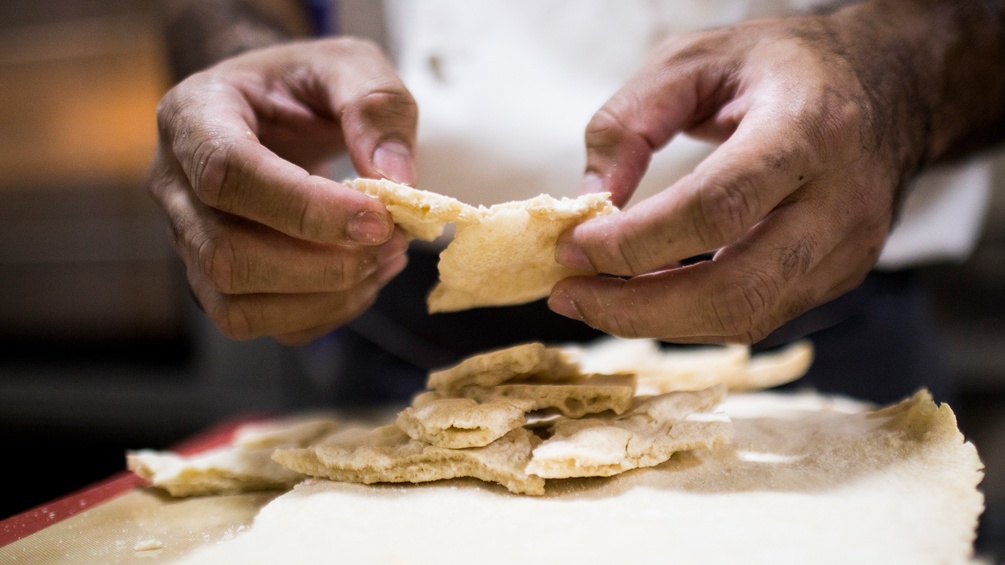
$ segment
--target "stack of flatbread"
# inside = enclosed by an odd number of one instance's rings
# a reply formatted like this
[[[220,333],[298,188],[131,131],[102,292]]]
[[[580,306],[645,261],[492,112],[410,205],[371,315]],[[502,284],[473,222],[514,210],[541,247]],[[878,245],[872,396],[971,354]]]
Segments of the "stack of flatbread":
[[[352,482],[420,482],[461,477],[473,477],[501,484],[514,493],[539,495],[545,492],[545,479],[611,475],[639,467],[652,466],[668,460],[673,453],[727,442],[733,431],[728,418],[712,411],[725,398],[725,386],[636,398],[634,374],[585,375],[562,349],[529,343],[472,357],[453,367],[430,374],[428,388],[398,415],[396,422],[373,430],[351,428],[334,434],[309,447],[276,450],[274,460],[304,474]],[[528,426],[527,414],[545,414],[549,421],[536,429]]]
[[[645,339],[650,354],[638,357],[650,388],[661,392],[640,395],[630,359],[610,354],[644,345],[642,341],[610,338],[588,347],[573,345],[549,347],[537,341],[481,354],[429,375],[427,387],[392,421],[379,426],[345,425],[330,417],[278,421],[264,433],[259,425],[239,435],[233,445],[192,457],[146,450],[128,454],[129,468],[175,496],[224,493],[271,488],[284,489],[309,476],[359,483],[405,482],[416,483],[469,476],[502,485],[513,493],[543,495],[546,479],[609,476],[666,462],[674,453],[725,444],[734,433],[729,419],[717,409],[729,390],[746,390],[769,369],[776,384],[801,376],[809,366],[812,349],[807,343],[798,343],[765,359],[747,354],[738,366],[736,346],[715,347],[699,352],[710,368],[699,381],[686,369],[694,354],[663,350]],[[619,358],[621,363],[608,372],[584,370],[584,361],[598,367]],[[712,376],[715,366],[727,367],[718,383]],[[800,354],[804,364],[795,367],[789,359]],[[756,369],[744,380],[744,367]]]

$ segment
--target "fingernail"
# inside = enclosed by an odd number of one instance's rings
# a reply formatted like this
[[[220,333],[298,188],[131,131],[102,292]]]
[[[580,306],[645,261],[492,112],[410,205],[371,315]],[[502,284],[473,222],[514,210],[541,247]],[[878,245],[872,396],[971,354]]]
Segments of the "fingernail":
[[[559,291],[551,295],[548,301],[548,305],[551,310],[561,315],[575,320],[582,321],[582,317],[577,307],[569,295],[564,292]]]
[[[384,177],[395,182],[406,184],[412,184],[415,179],[415,169],[411,151],[405,144],[398,141],[385,141],[376,148],[373,157],[374,168]]]
[[[580,194],[591,194],[600,193],[605,191],[603,182],[600,176],[594,173],[587,173],[584,177],[580,189]]]
[[[348,235],[350,239],[356,242],[366,244],[375,244],[384,242],[391,236],[393,227],[386,215],[382,215],[372,211],[365,211],[357,214],[351,219],[348,228]]]
[[[556,248],[555,258],[558,263],[564,266],[581,271],[586,271],[595,272],[594,268],[581,248],[577,245],[568,242],[564,243],[559,243]]]

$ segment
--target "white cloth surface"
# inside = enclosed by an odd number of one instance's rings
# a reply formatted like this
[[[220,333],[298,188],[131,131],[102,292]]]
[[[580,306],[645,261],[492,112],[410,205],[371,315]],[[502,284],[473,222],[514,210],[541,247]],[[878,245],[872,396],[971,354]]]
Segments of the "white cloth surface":
[[[196,552],[179,562],[191,564],[250,563],[454,564],[575,563],[799,564],[969,565],[975,529],[984,501],[978,486],[982,465],[973,445],[965,441],[948,406],[938,407],[922,393],[879,412],[851,399],[806,393],[757,393],[730,395],[723,408],[737,427],[734,442],[718,449],[681,453],[661,466],[632,471],[607,479],[550,480],[544,497],[511,495],[499,487],[470,479],[408,485],[361,485],[310,479],[264,507],[249,530],[234,538]]]

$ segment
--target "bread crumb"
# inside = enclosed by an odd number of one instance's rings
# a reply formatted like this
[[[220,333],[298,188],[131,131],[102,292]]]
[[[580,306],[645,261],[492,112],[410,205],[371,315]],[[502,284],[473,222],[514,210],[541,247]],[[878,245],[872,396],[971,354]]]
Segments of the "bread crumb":
[[[158,550],[164,547],[163,541],[153,538],[138,541],[134,546],[133,550],[138,552],[145,551]]]

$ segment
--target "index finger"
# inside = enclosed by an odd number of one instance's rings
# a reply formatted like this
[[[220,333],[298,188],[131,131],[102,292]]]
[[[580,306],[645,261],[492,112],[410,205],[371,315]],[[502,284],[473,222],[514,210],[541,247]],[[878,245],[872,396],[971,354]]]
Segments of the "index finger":
[[[670,187],[620,213],[584,222],[560,237],[556,260],[566,266],[609,274],[628,276],[644,274],[684,259],[712,251],[735,241],[811,178],[817,169],[813,150],[800,137],[798,130],[768,111],[762,117],[753,112],[747,115],[734,134],[689,174]]]
[[[370,88],[377,89],[380,100],[397,85],[407,98],[407,93],[390,71],[379,65],[367,67],[357,62],[318,64],[279,55],[277,64],[266,58],[250,62],[239,61],[222,69],[219,76],[209,73],[197,75],[175,88],[163,101],[158,112],[162,146],[169,146],[198,198],[213,208],[260,223],[290,236],[322,243],[381,243],[391,236],[394,224],[381,203],[323,177],[315,176],[264,147],[256,137],[259,113],[279,112],[308,114],[320,122],[329,121],[332,128],[351,129],[344,134],[351,153],[359,153],[359,146],[403,136],[409,144],[414,124],[396,125],[386,120],[366,121],[353,116],[372,116],[375,112],[345,110],[359,107],[358,99],[372,99]],[[357,169],[372,175],[380,173],[378,166],[361,167],[357,162]],[[391,158],[392,172],[402,171],[401,158]],[[339,89],[318,86],[335,83],[355,85]],[[301,63],[304,67],[299,74],[283,75]],[[373,148],[370,159],[379,154],[379,148]],[[341,111],[346,115],[345,123],[339,123]],[[272,83],[290,81],[278,87]]]

